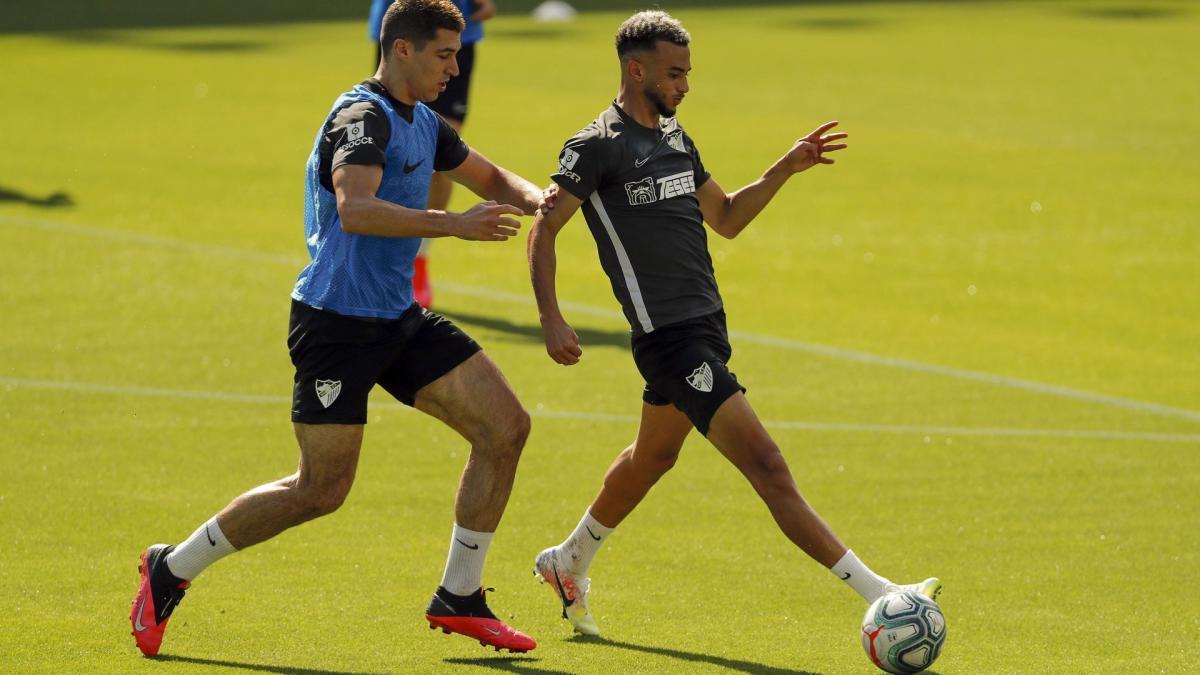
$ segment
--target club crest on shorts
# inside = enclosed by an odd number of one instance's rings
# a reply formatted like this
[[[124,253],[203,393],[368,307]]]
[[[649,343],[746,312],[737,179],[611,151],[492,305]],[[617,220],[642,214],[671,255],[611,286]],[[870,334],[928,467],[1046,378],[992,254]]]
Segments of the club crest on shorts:
[[[325,409],[334,403],[340,393],[342,386],[341,381],[327,380],[322,380],[318,379],[315,383],[315,387],[317,396]]]
[[[701,392],[708,393],[712,391],[714,379],[711,367],[705,362],[695,369],[690,375],[685,378],[689,385]]]

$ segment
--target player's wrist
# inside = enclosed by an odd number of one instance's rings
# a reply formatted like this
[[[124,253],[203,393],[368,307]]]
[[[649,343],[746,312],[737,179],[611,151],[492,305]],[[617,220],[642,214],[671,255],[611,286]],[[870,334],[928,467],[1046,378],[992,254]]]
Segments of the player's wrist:
[[[426,211],[426,215],[432,230],[436,232],[438,236],[458,236],[461,231],[461,214],[445,211],[430,209]]]

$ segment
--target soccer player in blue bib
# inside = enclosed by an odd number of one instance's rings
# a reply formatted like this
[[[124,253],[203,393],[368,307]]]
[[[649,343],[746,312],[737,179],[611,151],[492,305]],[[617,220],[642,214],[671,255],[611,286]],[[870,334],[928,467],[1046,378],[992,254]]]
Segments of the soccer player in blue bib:
[[[553,208],[535,217],[529,244],[530,267],[549,356],[562,365],[576,364],[582,355],[578,337],[562,316],[555,293],[555,243],[558,232],[580,206],[596,244],[602,266],[631,326],[633,358],[646,383],[636,439],[615,458],[594,501],[567,540],[540,553],[535,569],[560,597],[564,615],[578,632],[595,635],[600,631],[588,609],[589,565],[604,541],[676,461],[686,436],[695,428],[748,479],[786,537],[870,602],[891,590],[914,590],[934,598],[942,586],[936,578],[900,587],[866,568],[800,494],[782,453],[761,423],[728,365],[732,350],[703,224],[728,239],[738,235],[794,174],[835,161],[825,155],[844,148],[844,133],[828,133],[837,123],[829,122],[800,140],[756,181],[728,195],[707,172],[694,142],[674,117],[689,88],[690,36],[679,22],[663,12],[647,11],[632,15],[617,31],[616,46],[622,72],[618,97],[598,118],[565,143],[553,181],[561,188]]]
[[[467,116],[471,81],[476,61],[476,46],[484,37],[484,22],[494,17],[498,11],[493,0],[453,0],[464,16],[465,27],[460,36],[461,47],[457,54],[459,73],[450,79],[445,90],[429,107],[442,116],[455,131],[461,134]],[[433,288],[430,281],[429,266],[430,239],[423,239],[421,248],[414,261],[413,287],[415,300],[423,307],[432,308]],[[376,46],[376,66],[382,58],[382,46],[380,35],[383,17],[392,0],[373,0],[368,19],[368,37]],[[433,175],[430,186],[428,209],[445,210],[449,204],[453,183],[445,174],[438,172]]]
[[[353,483],[367,416],[367,395],[376,384],[400,401],[444,422],[471,442],[471,452],[459,484],[449,554],[443,577],[425,613],[430,626],[463,634],[495,647],[522,653],[537,646],[532,638],[500,622],[487,607],[481,581],[484,559],[511,492],[518,460],[529,431],[529,417],[501,374],[476,343],[450,321],[413,303],[413,261],[422,237],[452,236],[475,241],[504,241],[517,234],[517,216],[538,210],[543,195],[535,186],[468,148],[455,131],[424,103],[435,100],[455,73],[464,17],[450,0],[401,0],[388,7],[382,29],[385,56],[375,76],[338,97],[317,134],[306,168],[305,235],[311,262],[300,274],[293,290],[288,346],[295,369],[292,418],[301,453],[298,472],[240,495],[178,546],[155,544],[141,554],[140,586],[130,612],[136,644],[147,655],[157,654],[168,619],[195,577],[216,560],[339,508]],[[460,214],[425,209],[431,175],[439,170],[488,200]]]

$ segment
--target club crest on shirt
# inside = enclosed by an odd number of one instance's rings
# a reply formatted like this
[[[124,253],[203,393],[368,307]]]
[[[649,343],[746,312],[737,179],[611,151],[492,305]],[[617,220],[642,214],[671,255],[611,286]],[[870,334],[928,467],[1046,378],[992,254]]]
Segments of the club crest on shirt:
[[[686,152],[683,140],[683,131],[677,131],[670,134],[667,138],[667,145],[673,149],[682,152]]]
[[[338,397],[342,388],[342,381],[326,380],[317,379],[315,383],[315,387],[317,396],[324,408],[330,407]]]
[[[712,370],[708,363],[704,362],[685,378],[689,385],[700,392],[707,393],[712,392],[714,380]]]

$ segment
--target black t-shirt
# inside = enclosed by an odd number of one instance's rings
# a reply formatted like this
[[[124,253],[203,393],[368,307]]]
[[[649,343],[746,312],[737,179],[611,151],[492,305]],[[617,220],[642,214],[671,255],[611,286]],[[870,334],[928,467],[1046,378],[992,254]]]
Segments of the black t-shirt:
[[[716,312],[722,308],[696,190],[709,179],[694,143],[674,118],[661,118],[658,129],[644,128],[614,103],[591,124],[567,141],[560,155],[558,171],[551,176],[559,186],[582,200],[585,218],[597,244],[601,262],[635,335],[648,333],[659,327]]]
[[[372,101],[359,101],[346,106],[333,115],[322,131],[319,147],[319,178],[322,186],[332,192],[332,172],[344,165],[385,165],[385,154],[391,135],[391,127],[387,113]],[[448,171],[458,167],[468,156],[469,150],[456,131],[438,114],[439,126],[434,166],[434,171]],[[413,106],[404,103],[392,98],[379,80],[371,78],[361,84],[380,96],[387,97],[394,109],[409,123],[413,121]]]

